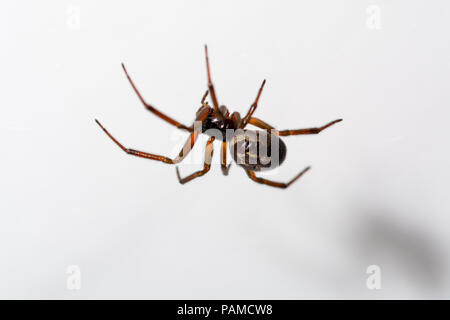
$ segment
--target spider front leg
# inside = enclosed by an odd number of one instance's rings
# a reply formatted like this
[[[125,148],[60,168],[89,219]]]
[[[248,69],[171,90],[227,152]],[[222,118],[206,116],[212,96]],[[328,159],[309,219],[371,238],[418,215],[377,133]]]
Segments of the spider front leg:
[[[122,62],[122,67],[124,71],[126,76],[135,92],[140,100],[147,110],[151,112],[160,118],[180,129],[182,129],[190,132],[194,131],[192,126],[188,127],[181,123],[166,115],[155,108],[150,104],[146,102],[138,90],[128,73],[126,68],[124,64]],[[206,98],[206,95],[203,97]]]
[[[248,174],[249,178],[258,183],[268,185],[273,187],[280,188],[284,189],[288,187],[298,179],[306,172],[311,168],[307,167],[296,176],[287,183],[282,183],[269,180],[264,178],[258,177],[257,177],[253,171],[246,170],[247,176]]]
[[[210,69],[208,51],[206,44],[205,47],[205,56],[207,72],[208,83],[208,87],[212,102],[214,110],[218,118],[223,121],[225,118],[219,108],[219,104],[211,78],[211,74]]]
[[[95,120],[96,122],[103,130],[113,142],[117,144],[122,150],[128,154],[148,159],[159,161],[170,164],[175,164],[181,162],[187,155],[190,151],[194,145],[198,136],[199,132],[197,131],[192,132],[186,142],[183,148],[178,155],[178,156],[173,159],[163,156],[140,151],[128,148],[125,147],[108,132],[96,118]]]
[[[246,115],[242,120],[239,127],[242,128],[243,128],[247,125],[256,109],[258,105],[258,102],[265,84],[266,82],[265,78],[262,83],[258,92],[257,96],[254,101]]]
[[[96,122],[113,142],[120,147],[123,151],[127,153],[135,156],[154,160],[164,162],[164,163],[173,164],[181,162],[183,160],[193,147],[200,132],[199,130],[191,130],[193,131],[189,136],[183,148],[180,152],[178,156],[173,159],[163,156],[149,153],[127,148],[120,143],[107,131],[97,119],[95,119]],[[203,108],[197,113],[196,120],[202,122],[208,117],[209,112],[208,108]]]
[[[178,166],[176,168],[176,172],[178,179],[181,184],[184,184],[198,177],[202,176],[208,172],[210,170],[213,153],[213,142],[215,139],[215,137],[211,137],[208,141],[206,145],[205,157],[203,170],[200,170],[184,178],[181,178],[179,171]]]

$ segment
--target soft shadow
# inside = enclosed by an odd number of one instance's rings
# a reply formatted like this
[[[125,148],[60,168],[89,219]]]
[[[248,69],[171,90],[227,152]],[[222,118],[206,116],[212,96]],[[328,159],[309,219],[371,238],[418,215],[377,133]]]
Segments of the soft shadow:
[[[399,217],[393,213],[395,212],[377,211],[370,210],[361,215],[363,219],[358,229],[356,241],[359,253],[363,259],[373,261],[374,264],[382,263],[388,266],[384,273],[395,270],[395,274],[389,274],[393,278],[401,276],[417,289],[427,291],[422,293],[430,293],[429,290],[436,294],[441,293],[445,279],[443,255],[442,248],[431,235],[431,231],[419,225],[408,222],[402,222],[398,221],[393,217]]]

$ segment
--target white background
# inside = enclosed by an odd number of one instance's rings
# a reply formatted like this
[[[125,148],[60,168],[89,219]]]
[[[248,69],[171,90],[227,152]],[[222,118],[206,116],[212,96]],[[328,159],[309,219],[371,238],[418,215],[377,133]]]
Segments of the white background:
[[[331,1],[3,1],[0,13],[1,52],[0,133],[2,138],[0,177],[0,298],[371,298],[449,298],[449,162],[450,4],[446,1]],[[219,143],[210,174],[183,186],[178,183],[173,166],[126,155],[106,137],[93,120],[97,117],[125,146],[174,157],[186,136],[144,109],[124,76],[119,63],[123,62],[146,99],[182,123],[191,124],[206,86],[203,44],[209,45],[212,73],[219,100],[232,111],[246,112],[264,78],[268,80],[255,115],[282,130],[322,125],[339,117],[345,120],[316,136],[286,137],[287,161],[269,178],[285,182],[309,164],[313,169],[285,191],[253,183],[241,168],[233,166],[228,177],[222,176],[218,163]],[[192,155],[179,167],[183,176],[201,168],[205,140],[199,140]],[[366,268],[374,264],[381,268],[381,290],[368,290]],[[81,290],[67,290],[68,265],[81,267]],[[380,9],[381,29],[370,29],[368,7],[374,5]]]

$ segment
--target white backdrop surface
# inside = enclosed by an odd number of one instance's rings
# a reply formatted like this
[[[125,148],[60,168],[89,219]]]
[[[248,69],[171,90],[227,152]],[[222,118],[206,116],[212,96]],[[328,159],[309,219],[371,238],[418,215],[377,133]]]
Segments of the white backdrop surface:
[[[2,137],[0,183],[0,298],[341,298],[449,298],[449,163],[450,3],[446,1],[330,1],[3,1],[1,13],[0,133]],[[97,117],[125,146],[174,157],[186,136],[144,109],[125,78],[119,63],[124,62],[145,99],[184,124],[193,120],[206,84],[203,44],[209,45],[212,73],[219,100],[232,111],[246,112],[264,78],[268,80],[255,115],[280,129],[318,126],[340,117],[345,120],[316,136],[285,137],[288,152],[285,164],[267,178],[286,181],[309,164],[313,169],[287,190],[278,190],[252,182],[242,169],[233,164],[228,177],[222,176],[218,162],[219,144],[215,144],[214,162],[210,174],[183,186],[178,183],[173,166],[126,155],[106,137],[94,122]],[[201,138],[190,157],[179,166],[183,176],[201,168],[205,140]],[[382,288],[370,291],[366,285],[369,265],[380,266]],[[81,289],[69,290],[67,269],[74,264],[81,272]]]

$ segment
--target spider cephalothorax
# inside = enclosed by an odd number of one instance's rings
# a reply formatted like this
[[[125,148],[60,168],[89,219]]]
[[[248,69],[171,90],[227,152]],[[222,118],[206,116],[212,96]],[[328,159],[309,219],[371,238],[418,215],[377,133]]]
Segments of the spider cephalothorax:
[[[207,68],[208,88],[201,101],[201,106],[197,111],[194,125],[186,126],[162,113],[144,100],[131,79],[124,65],[122,64],[123,69],[131,85],[141,101],[148,110],[157,116],[180,129],[188,131],[190,135],[178,156],[173,159],[167,157],[126,148],[121,144],[96,120],[97,123],[112,140],[124,151],[129,154],[170,164],[175,164],[181,162],[193,147],[199,134],[203,133],[210,136],[206,146],[204,166],[201,170],[181,179],[177,166],[177,174],[179,181],[183,184],[207,173],[210,169],[213,152],[213,142],[217,139],[222,142],[221,153],[221,166],[223,173],[227,175],[231,164],[227,166],[227,144],[230,144],[230,151],[237,164],[245,169],[248,176],[256,182],[279,188],[286,188],[311,168],[307,167],[287,183],[276,182],[255,176],[255,171],[268,170],[281,165],[286,156],[286,146],[279,136],[310,134],[316,134],[336,123],[342,121],[342,119],[335,120],[321,127],[302,129],[277,131],[274,127],[253,116],[258,104],[259,99],[266,81],[264,80],[259,90],[256,99],[243,119],[238,112],[229,113],[228,109],[224,106],[219,106],[215,91],[211,78],[207,48],[205,45],[206,64]],[[251,130],[245,129],[248,123],[264,130]],[[212,101],[212,107],[205,100],[209,93]]]
[[[206,119],[202,123],[202,133],[207,134],[216,130],[220,132],[222,136],[222,140],[228,141],[231,137],[229,133],[239,128],[239,124],[241,120],[238,112],[234,112],[230,117],[228,110],[225,106],[221,106],[220,109],[224,117],[223,119],[219,118],[215,111],[209,105],[205,103],[199,110],[198,112],[202,112],[203,108],[208,108],[208,115]],[[226,134],[228,130],[228,135]]]

